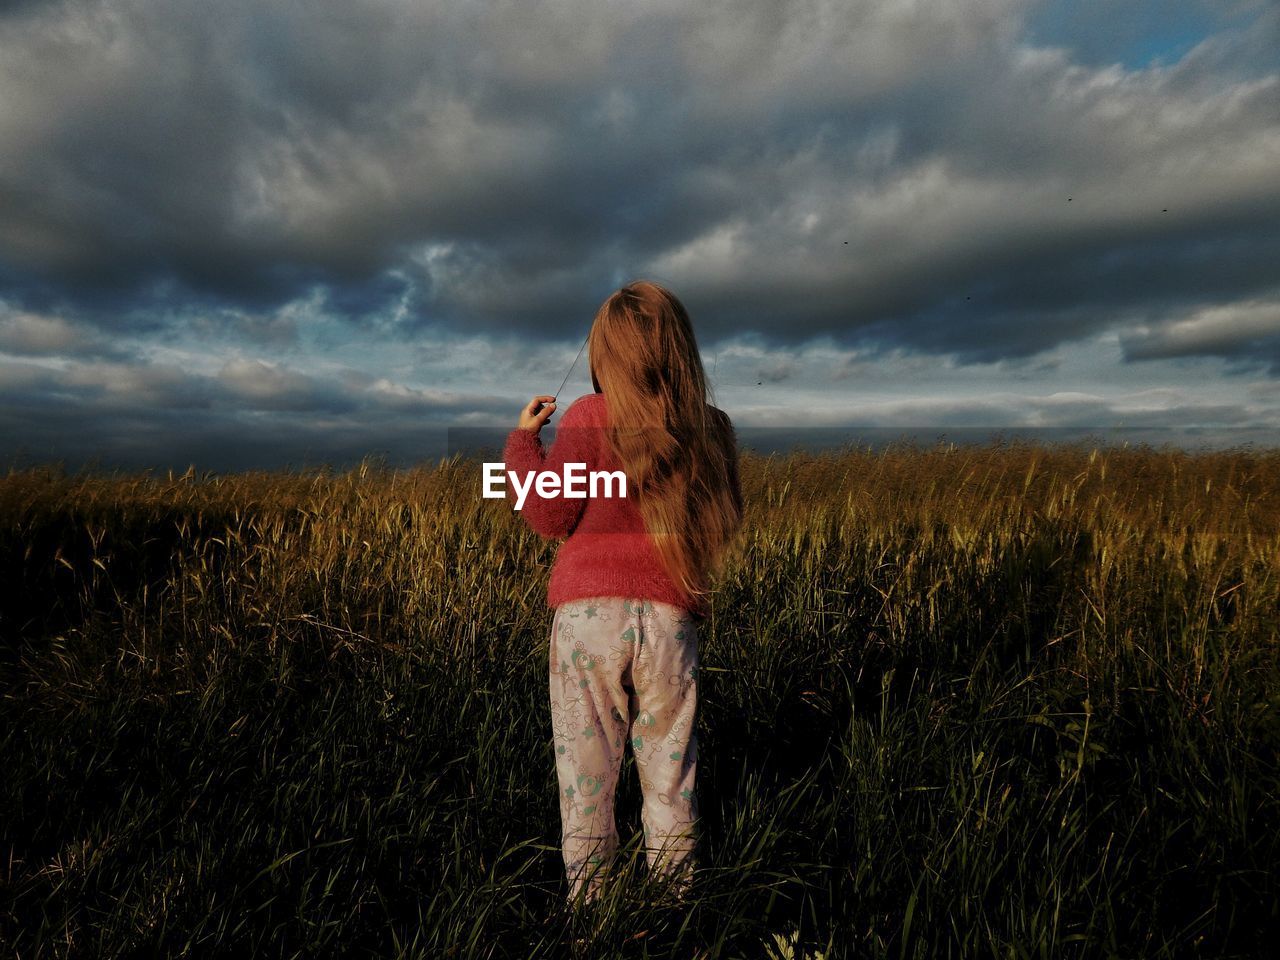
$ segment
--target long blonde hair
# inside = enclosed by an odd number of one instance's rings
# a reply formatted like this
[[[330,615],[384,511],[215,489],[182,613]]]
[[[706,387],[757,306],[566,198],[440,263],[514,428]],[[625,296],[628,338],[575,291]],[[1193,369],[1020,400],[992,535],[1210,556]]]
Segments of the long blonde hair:
[[[587,341],[593,382],[604,395],[609,420],[608,441],[635,490],[637,505],[666,572],[690,597],[707,595],[710,578],[741,523],[741,507],[732,490],[730,474],[737,447],[729,417],[709,404],[706,377],[687,310],[670,291],[651,281],[634,281],[615,291],[598,310]]]

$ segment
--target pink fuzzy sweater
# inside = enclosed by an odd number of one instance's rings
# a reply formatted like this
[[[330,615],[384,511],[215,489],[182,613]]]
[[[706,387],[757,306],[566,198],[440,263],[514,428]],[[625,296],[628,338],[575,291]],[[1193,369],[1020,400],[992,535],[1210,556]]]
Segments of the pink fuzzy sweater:
[[[530,487],[521,512],[529,526],[546,539],[565,539],[558,550],[548,585],[548,605],[553,608],[568,601],[598,596],[616,596],[667,602],[704,617],[708,610],[705,601],[690,597],[666,574],[637,506],[631,483],[627,483],[627,498],[539,496],[535,486]],[[603,393],[582,395],[563,412],[551,448],[545,449],[538,434],[517,428],[508,435],[503,454],[506,469],[524,477],[529,471],[552,471],[561,476],[564,463],[584,463],[586,472],[622,470],[606,438],[607,410]],[[741,500],[735,455],[729,459],[734,496]],[[514,504],[517,495],[509,479],[506,485],[508,499]]]

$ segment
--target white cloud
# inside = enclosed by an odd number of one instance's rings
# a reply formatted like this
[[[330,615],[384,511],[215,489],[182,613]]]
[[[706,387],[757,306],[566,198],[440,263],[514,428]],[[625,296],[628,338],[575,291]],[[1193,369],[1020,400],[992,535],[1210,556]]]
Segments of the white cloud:
[[[1121,341],[1128,359],[1141,359],[1209,354],[1247,356],[1249,346],[1265,338],[1280,338],[1280,301],[1251,299],[1239,302],[1209,306],[1194,310],[1182,317],[1155,324],[1140,324],[1123,334]]]
[[[17,311],[0,316],[0,351],[11,354],[33,356],[98,354],[111,352],[103,337],[92,329],[59,316]]]
[[[311,409],[322,394],[318,385],[311,377],[277,363],[247,358],[234,358],[227,361],[218,374],[218,379],[231,395],[259,409]]]

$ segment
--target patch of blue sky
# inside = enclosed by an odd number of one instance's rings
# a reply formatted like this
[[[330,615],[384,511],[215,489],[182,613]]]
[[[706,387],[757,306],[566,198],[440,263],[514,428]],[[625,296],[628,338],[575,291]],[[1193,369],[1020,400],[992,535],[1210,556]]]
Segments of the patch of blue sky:
[[[1175,63],[1201,41],[1223,30],[1247,26],[1262,10],[1264,4],[1223,0],[1050,0],[1034,5],[1025,23],[1027,41],[1038,46],[1065,47],[1071,50],[1073,59],[1082,64],[1100,66],[1118,63],[1130,70]]]

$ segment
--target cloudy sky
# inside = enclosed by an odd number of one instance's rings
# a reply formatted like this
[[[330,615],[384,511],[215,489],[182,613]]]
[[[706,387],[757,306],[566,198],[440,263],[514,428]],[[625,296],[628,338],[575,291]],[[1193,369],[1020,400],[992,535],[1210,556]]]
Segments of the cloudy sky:
[[[445,3],[399,0],[0,0],[0,453],[8,460],[216,469],[349,462],[369,452],[407,463],[440,455],[449,428],[511,423],[527,397],[559,386],[603,297],[630,277],[667,282],[690,307],[718,402],[742,428],[771,427],[782,437],[807,426],[954,431],[970,428],[1148,429],[1160,437],[1263,441],[1280,435],[1280,13],[1275,0],[766,0],[679,2],[580,0]],[[583,362],[563,393],[570,398],[592,389]]]

